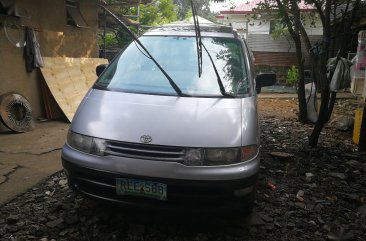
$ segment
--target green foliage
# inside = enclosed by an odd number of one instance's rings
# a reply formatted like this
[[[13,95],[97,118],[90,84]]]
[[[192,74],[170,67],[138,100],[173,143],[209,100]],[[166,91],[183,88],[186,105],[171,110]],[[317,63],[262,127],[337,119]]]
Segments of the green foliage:
[[[114,33],[112,32],[107,32],[106,35],[106,46],[114,47],[118,46],[118,42]],[[99,34],[98,45],[102,47],[104,43],[103,36],[103,32],[100,32]]]
[[[287,74],[286,83],[292,86],[295,86],[297,84],[299,76],[299,72],[297,67],[293,66],[288,70]]]
[[[196,9],[198,15],[211,21],[215,21],[216,19],[213,13],[211,13],[210,8],[209,9],[211,0],[195,0],[194,2]],[[191,9],[191,0],[174,0],[174,2],[178,7],[178,18],[181,20],[186,19],[188,13]]]
[[[190,19],[193,15],[192,10],[189,10],[186,14],[184,18],[186,21],[186,19]]]
[[[149,6],[140,5],[140,21],[141,25],[154,26],[160,25],[172,22],[177,20],[178,19],[177,12],[177,5],[173,4],[172,0],[160,0],[155,4],[147,5]]]
[[[279,20],[271,20],[270,25],[270,31],[271,37],[275,40],[280,39],[284,37],[287,37],[288,34],[289,36],[288,29],[285,24],[284,24]]]
[[[178,13],[178,8],[173,2],[173,0],[161,0],[153,2],[152,4],[143,5],[142,3],[140,6],[140,14],[139,19],[140,25],[145,26],[155,26],[169,23],[177,20],[178,18],[177,11]],[[127,33],[120,27],[115,28],[107,30],[106,39],[106,44],[107,48],[122,48],[131,41],[131,40]],[[115,13],[119,15],[137,15],[138,9],[137,7],[129,7],[126,5],[118,9],[114,9]],[[138,35],[143,33],[143,28],[138,29],[136,26],[129,26],[129,29]],[[102,36],[99,40],[99,45],[101,49],[103,46],[103,39]],[[109,3],[114,3],[116,0],[108,0]]]

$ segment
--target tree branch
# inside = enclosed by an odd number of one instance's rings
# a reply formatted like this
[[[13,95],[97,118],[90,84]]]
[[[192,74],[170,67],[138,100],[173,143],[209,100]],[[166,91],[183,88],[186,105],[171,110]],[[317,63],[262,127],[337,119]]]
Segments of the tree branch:
[[[314,4],[320,17],[321,21],[323,26],[325,26],[325,18],[322,8],[322,4],[318,1],[314,1]]]

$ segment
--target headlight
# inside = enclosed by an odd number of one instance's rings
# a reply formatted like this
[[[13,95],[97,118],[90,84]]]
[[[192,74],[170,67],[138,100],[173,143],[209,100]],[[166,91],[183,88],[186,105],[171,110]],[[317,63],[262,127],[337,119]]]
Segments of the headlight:
[[[207,149],[205,150],[206,158],[206,162],[210,164],[211,165],[222,165],[235,163],[240,162],[240,149],[238,148],[230,148],[226,149]]]
[[[187,149],[185,153],[184,164],[190,166],[209,166],[226,165],[238,163],[247,161],[255,157],[258,153],[258,148],[255,144],[251,146],[247,146],[239,148],[217,148],[203,149],[199,148],[193,149]]]
[[[95,155],[102,156],[104,155],[105,147],[105,141],[101,139],[91,137],[75,133],[71,131],[69,131],[67,137],[67,144],[69,145],[73,148],[83,152]]]

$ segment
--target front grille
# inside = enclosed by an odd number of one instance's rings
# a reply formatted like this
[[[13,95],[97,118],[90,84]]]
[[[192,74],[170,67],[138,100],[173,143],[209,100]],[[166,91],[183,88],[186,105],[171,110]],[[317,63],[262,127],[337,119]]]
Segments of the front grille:
[[[177,162],[182,162],[184,159],[184,149],[180,147],[160,146],[156,145],[152,145],[133,143],[120,142],[112,141],[108,141],[106,147],[105,154],[107,155],[120,156],[129,158],[144,159],[160,161]]]

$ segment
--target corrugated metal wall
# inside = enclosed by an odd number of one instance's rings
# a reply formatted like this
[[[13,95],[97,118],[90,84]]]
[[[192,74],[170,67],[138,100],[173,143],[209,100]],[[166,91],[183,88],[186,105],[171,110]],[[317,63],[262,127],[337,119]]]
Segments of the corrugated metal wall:
[[[248,46],[253,52],[256,57],[255,63],[258,65],[281,66],[287,66],[296,65],[296,52],[295,45],[290,37],[274,40],[271,35],[265,34],[249,34],[247,40]],[[310,35],[309,38],[312,44],[317,42],[321,43],[322,36],[314,35]],[[309,58],[304,43],[302,47],[305,60],[305,65],[310,65]]]
[[[248,37],[247,42],[251,50],[254,52],[258,51],[263,52],[295,52],[295,47],[293,42],[291,38],[287,39],[283,38],[275,40],[268,34],[249,34]]]
[[[282,52],[253,52],[255,60],[254,63],[257,65],[264,65],[280,67],[283,66],[289,67],[293,65],[296,65],[296,53]]]

